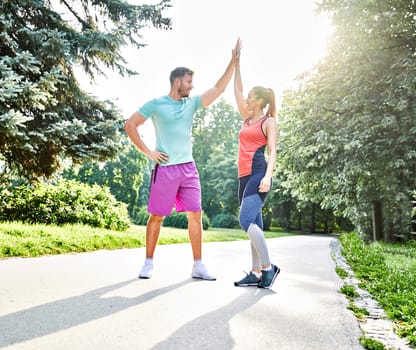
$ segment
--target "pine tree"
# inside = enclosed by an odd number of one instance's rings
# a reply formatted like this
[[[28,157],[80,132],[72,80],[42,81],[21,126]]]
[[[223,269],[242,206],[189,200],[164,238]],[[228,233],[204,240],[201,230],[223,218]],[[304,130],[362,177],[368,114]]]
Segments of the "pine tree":
[[[74,73],[74,66],[80,67],[92,80],[106,69],[116,70],[122,76],[136,74],[127,65],[121,54],[121,49],[128,44],[138,49],[145,45],[141,42],[140,30],[149,25],[159,29],[170,29],[172,22],[161,13],[170,6],[169,0],[163,0],[157,5],[132,5],[122,0],[2,0],[0,4],[0,162],[4,173],[15,172],[31,180],[41,177],[50,177],[60,166],[62,159],[69,158],[75,163],[87,161],[102,161],[112,157],[118,152],[122,123],[122,116],[110,101],[102,101],[81,89]]]

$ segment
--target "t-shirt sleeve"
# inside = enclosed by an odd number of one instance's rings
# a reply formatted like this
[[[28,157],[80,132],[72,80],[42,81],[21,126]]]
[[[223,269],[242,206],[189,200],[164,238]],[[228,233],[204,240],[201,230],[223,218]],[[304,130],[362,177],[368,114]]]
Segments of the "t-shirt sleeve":
[[[202,108],[202,103],[201,96],[199,95],[193,97],[194,101],[194,104],[195,110],[198,110]]]
[[[154,110],[156,99],[154,99],[147,102],[141,107],[137,111],[147,119],[151,117],[154,111]]]

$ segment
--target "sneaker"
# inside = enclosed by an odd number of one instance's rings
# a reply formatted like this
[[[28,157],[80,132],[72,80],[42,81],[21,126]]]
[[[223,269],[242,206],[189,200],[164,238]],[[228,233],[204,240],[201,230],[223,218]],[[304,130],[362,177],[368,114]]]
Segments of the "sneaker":
[[[147,279],[151,278],[153,270],[153,264],[152,262],[148,262],[146,261],[143,266],[139,274],[139,278],[146,279]]]
[[[275,265],[271,264],[272,268],[269,270],[262,270],[262,275],[261,280],[258,285],[259,288],[271,288],[276,278],[280,271],[280,268]]]
[[[242,279],[239,281],[234,282],[234,286],[243,286],[241,287],[250,286],[258,286],[259,282],[260,282],[260,278],[258,278],[251,270],[250,273],[246,274],[246,276]]]
[[[200,263],[193,265],[192,274],[191,273],[192,278],[207,280],[213,281],[217,278],[209,274],[204,264]]]

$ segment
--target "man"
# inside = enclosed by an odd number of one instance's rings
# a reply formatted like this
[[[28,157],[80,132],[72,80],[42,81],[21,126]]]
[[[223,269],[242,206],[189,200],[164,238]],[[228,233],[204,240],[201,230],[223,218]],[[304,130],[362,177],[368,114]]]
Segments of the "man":
[[[236,60],[235,56],[236,48],[232,52],[232,57],[224,73],[214,86],[201,95],[188,97],[193,87],[193,73],[190,69],[183,67],[175,68],[170,75],[170,91],[168,95],[154,99],[146,103],[128,119],[125,125],[125,129],[132,142],[136,145],[139,150],[156,163],[152,171],[148,210],[150,214],[146,229],[146,258],[138,278],[151,278],[153,270],[153,257],[164,216],[171,214],[174,205],[177,212],[186,212],[188,220],[188,230],[194,261],[191,277],[206,280],[215,280],[215,277],[209,274],[205,266],[201,261],[202,251],[202,219],[201,194],[199,176],[192,155],[191,133],[194,114],[198,109],[207,107],[223,93],[233,74]],[[156,135],[156,150],[152,151],[144,143],[137,130],[149,117],[153,121]]]

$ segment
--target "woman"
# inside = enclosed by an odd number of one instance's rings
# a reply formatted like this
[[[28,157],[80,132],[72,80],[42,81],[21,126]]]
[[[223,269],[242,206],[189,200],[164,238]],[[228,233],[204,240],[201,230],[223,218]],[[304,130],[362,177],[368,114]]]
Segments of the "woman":
[[[266,195],[271,190],[273,169],[276,161],[277,128],[276,119],[276,104],[273,90],[259,86],[254,87],[249,93],[247,99],[244,98],[240,69],[240,59],[241,41],[238,46],[234,79],[234,92],[240,114],[243,120],[243,124],[239,134],[238,172],[239,186],[238,196],[240,204],[239,222],[250,238],[252,258],[252,269],[241,281],[234,282],[234,286],[257,286],[261,288],[271,288],[275,280],[281,269],[270,262],[268,250],[263,231],[262,208]],[[264,154],[267,147],[267,162]],[[267,113],[263,112],[267,106]]]

